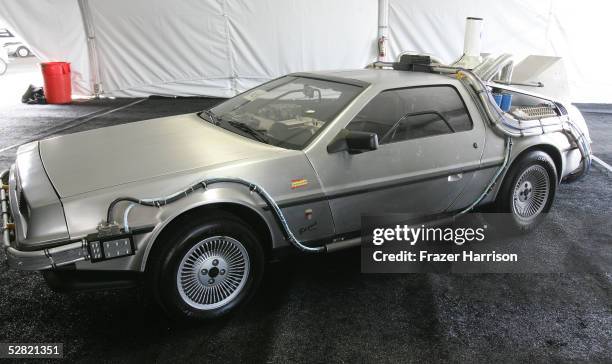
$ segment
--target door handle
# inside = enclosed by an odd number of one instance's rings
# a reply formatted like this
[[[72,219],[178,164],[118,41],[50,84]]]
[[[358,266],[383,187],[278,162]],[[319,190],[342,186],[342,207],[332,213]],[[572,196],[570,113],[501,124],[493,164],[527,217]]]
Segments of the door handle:
[[[459,173],[457,174],[449,175],[448,177],[448,181],[451,182],[455,182],[461,180],[463,177],[463,173]]]

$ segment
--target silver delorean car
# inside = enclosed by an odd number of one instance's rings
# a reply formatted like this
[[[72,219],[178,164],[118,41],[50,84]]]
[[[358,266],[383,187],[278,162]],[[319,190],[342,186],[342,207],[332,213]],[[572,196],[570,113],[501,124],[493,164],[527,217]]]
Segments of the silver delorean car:
[[[478,72],[408,57],[402,65],[377,63],[361,70],[290,74],[261,85],[202,112],[143,121],[51,138],[19,147],[15,164],[1,175],[3,242],[11,269],[42,271],[50,286],[58,290],[123,286],[142,281],[169,316],[200,319],[219,317],[244,303],[252,296],[261,280],[266,260],[285,246],[309,253],[329,252],[360,245],[361,214],[407,213],[416,216],[457,216],[484,204],[511,217],[508,223],[518,232],[532,229],[551,207],[559,182],[583,176],[590,164],[590,141],[584,120],[575,107],[519,89]],[[500,108],[497,94],[512,95],[512,106]]]

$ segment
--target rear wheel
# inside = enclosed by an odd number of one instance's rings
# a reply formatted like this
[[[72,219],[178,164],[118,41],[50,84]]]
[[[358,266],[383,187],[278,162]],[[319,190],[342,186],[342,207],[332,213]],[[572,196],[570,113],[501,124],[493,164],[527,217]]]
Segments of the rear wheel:
[[[0,75],[3,75],[7,70],[8,66],[6,62],[4,60],[0,59]]]
[[[504,223],[502,227],[507,228],[512,232],[526,232],[531,230],[541,222],[543,215],[549,211],[553,203],[557,185],[557,173],[553,161],[549,155],[541,151],[530,151],[514,164],[506,176],[498,195],[495,208],[496,212],[500,213]]]
[[[162,307],[170,316],[180,319],[210,319],[224,315],[240,307],[254,295],[263,275],[264,259],[263,249],[255,233],[241,220],[231,215],[217,214],[215,218],[188,224],[175,232],[167,235],[164,247],[159,251],[148,274],[150,286]]]

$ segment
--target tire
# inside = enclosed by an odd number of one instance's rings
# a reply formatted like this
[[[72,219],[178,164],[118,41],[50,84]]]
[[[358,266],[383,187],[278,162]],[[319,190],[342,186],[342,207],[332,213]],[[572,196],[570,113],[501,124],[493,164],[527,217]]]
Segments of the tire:
[[[530,231],[540,224],[545,213],[549,212],[552,206],[558,182],[557,172],[553,160],[547,153],[535,150],[527,153],[511,167],[505,178],[496,200],[494,211],[498,213],[496,219],[501,218],[502,221],[496,221],[498,226],[510,233],[525,233]]]
[[[179,320],[204,320],[217,318],[227,314],[245,304],[254,294],[261,281],[264,269],[264,253],[261,243],[251,228],[244,222],[233,215],[216,212],[214,218],[189,222],[164,236],[161,247],[152,258],[151,267],[147,271],[148,287],[162,308],[171,318]]]
[[[2,75],[7,72],[8,65],[4,60],[0,59],[0,75]]]
[[[31,53],[29,49],[23,46],[21,46],[17,48],[15,52],[16,55],[23,58],[28,57]]]

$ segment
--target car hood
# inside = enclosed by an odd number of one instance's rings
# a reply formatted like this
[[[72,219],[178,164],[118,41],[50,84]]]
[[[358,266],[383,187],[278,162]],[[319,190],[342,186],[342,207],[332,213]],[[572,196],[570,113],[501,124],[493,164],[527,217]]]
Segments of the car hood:
[[[183,115],[149,120],[109,127],[42,140],[39,144],[40,152],[44,167],[53,185],[61,198],[68,197],[101,189],[194,169],[210,168],[250,158],[263,157],[267,154],[276,154],[283,149],[257,142],[217,127],[203,120],[194,114]]]

